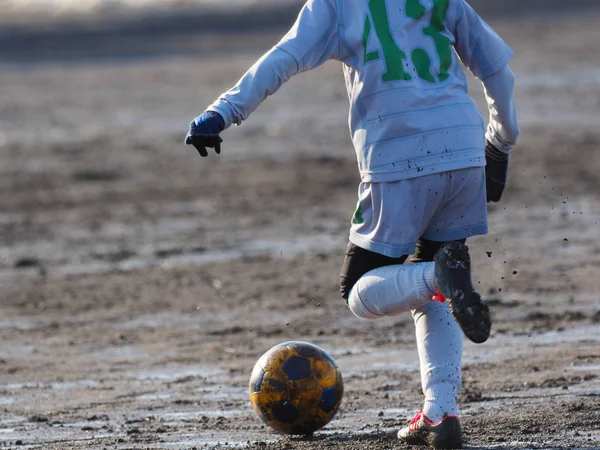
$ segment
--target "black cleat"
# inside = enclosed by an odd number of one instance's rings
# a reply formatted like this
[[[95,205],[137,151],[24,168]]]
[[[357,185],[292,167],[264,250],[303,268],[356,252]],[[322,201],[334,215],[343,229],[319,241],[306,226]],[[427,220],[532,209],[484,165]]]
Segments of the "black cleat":
[[[398,433],[398,439],[402,442],[411,445],[424,445],[429,446],[435,449],[462,449],[462,436],[460,423],[458,417],[451,415],[445,416],[441,421],[434,423],[425,416],[421,410],[413,418],[408,426],[401,429]]]
[[[467,246],[458,242],[447,242],[435,253],[435,275],[439,290],[447,302],[454,317],[466,336],[475,343],[484,343],[490,335],[491,321],[488,307],[482,300],[480,296],[474,289],[471,282],[470,259]]]

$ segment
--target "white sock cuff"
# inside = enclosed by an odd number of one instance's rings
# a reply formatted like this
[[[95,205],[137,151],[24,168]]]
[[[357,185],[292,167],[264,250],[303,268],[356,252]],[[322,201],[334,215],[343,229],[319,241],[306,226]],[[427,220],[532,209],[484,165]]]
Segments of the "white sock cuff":
[[[422,263],[413,264],[421,270],[416,272],[413,279],[419,298],[425,301],[427,300],[431,300],[432,296],[436,294],[436,287],[434,269],[434,262],[426,262]]]
[[[435,262],[428,262],[426,267],[424,267],[424,272],[423,272],[425,284],[427,285],[427,288],[431,295],[432,296],[437,294],[438,285],[435,276]]]

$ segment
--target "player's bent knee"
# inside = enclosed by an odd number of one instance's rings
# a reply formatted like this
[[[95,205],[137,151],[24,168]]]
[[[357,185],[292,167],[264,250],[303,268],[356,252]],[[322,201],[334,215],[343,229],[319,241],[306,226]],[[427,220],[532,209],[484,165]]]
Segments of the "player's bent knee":
[[[356,316],[369,319],[387,316],[395,316],[420,307],[430,302],[432,293],[425,282],[425,272],[433,272],[433,262],[419,264],[387,266],[372,270],[361,277],[350,291],[348,302],[349,308]]]
[[[359,280],[350,291],[348,298],[348,306],[352,313],[356,316],[360,318],[369,319],[375,319],[383,316],[372,311],[368,307],[368,300],[364,301],[361,297],[360,280]],[[362,294],[365,295],[364,291]]]
[[[347,246],[345,257],[340,276],[340,291],[344,300],[348,301],[350,292],[357,283],[359,279],[372,270],[385,266],[404,263],[407,257],[407,254],[398,258],[392,258],[361,248],[351,242]]]

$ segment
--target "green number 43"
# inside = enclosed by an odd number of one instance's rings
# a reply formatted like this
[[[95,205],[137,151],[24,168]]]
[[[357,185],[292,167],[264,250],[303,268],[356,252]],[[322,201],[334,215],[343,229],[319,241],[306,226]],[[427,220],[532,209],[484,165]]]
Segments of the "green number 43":
[[[364,54],[364,64],[379,59],[380,55],[378,51],[368,52],[367,43],[373,26],[381,47],[386,66],[386,71],[382,76],[383,82],[398,81],[412,81],[411,75],[406,72],[404,64],[407,57],[406,53],[400,49],[394,40],[390,29],[386,5],[386,0],[369,0],[369,9],[373,25],[367,13],[365,20],[363,36]],[[433,83],[445,81],[449,76],[448,71],[452,62],[452,55],[451,40],[441,33],[446,29],[444,22],[449,6],[449,0],[433,0],[434,4],[429,25],[422,30],[424,35],[430,37],[433,41],[440,60],[439,72],[436,79],[431,72],[432,61],[427,52],[421,48],[414,49],[411,56],[416,72],[421,79]],[[420,0],[406,0],[406,13],[408,17],[416,21],[422,19],[426,11]]]

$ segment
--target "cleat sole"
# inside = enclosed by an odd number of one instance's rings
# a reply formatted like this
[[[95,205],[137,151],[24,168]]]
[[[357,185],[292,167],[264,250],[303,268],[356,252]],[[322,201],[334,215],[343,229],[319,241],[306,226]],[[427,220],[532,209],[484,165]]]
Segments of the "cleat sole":
[[[472,341],[479,344],[484,342],[489,338],[491,327],[491,319],[488,306],[482,301],[480,295],[473,290],[470,274],[470,258],[467,245],[457,242],[450,242],[443,245],[436,255],[435,275],[438,282],[440,292],[443,294],[455,319],[467,337]]]

